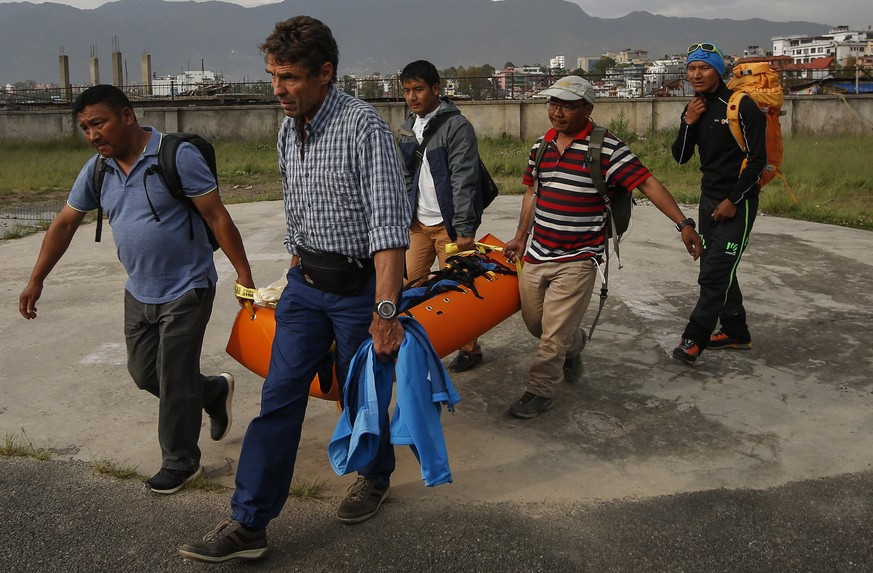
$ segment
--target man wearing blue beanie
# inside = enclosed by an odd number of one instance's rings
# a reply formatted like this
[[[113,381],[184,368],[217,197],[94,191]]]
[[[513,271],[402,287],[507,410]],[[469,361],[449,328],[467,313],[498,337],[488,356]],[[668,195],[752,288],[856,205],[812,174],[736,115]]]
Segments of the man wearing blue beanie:
[[[672,146],[673,157],[680,165],[689,161],[697,148],[702,176],[699,209],[699,231],[704,243],[698,279],[699,297],[672,357],[692,365],[704,349],[751,349],[751,338],[736,273],[741,258],[747,245],[758,207],[759,181],[766,164],[766,118],[751,98],[741,98],[739,105],[739,116],[748,151],[744,152],[733,137],[727,119],[727,107],[732,92],[721,79],[725,69],[723,53],[713,42],[699,42],[687,48],[686,74],[695,96],[682,113],[678,136]]]
[[[724,75],[725,68],[725,64],[721,50],[715,44],[706,42],[690,45],[689,50],[694,49],[687,54],[686,66],[695,61],[701,61],[713,67],[718,73],[720,77]]]

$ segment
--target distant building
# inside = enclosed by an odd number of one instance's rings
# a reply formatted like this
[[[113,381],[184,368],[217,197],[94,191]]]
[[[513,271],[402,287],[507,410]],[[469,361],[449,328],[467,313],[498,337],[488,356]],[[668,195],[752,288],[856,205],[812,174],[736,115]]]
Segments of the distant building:
[[[645,75],[647,70],[645,65],[639,64],[626,65],[613,67],[606,70],[606,75],[603,79],[602,85],[602,89],[608,97],[629,98],[644,96]],[[601,91],[596,90],[596,94],[600,95]]]
[[[839,26],[828,33],[817,36],[805,36],[799,35],[773,38],[773,56],[790,56],[795,64],[802,64],[809,63],[816,59],[831,56],[840,64],[845,62],[847,58],[852,57],[859,60],[870,53],[870,46],[873,35],[870,31],[852,30],[847,26]]]
[[[615,59],[617,63],[626,63],[638,65],[641,64],[645,64],[649,62],[647,50],[639,49],[625,49],[618,53]]]
[[[685,78],[684,58],[676,56],[669,59],[656,60],[650,65],[646,67],[643,82],[643,95],[647,96],[652,95],[668,95],[675,90],[676,81],[681,80]]]
[[[766,57],[768,54],[764,49],[757,45],[752,45],[744,49],[742,58],[755,57]]]
[[[587,73],[590,73],[594,65],[600,60],[602,56],[582,56],[577,58],[576,63],[576,68],[581,69]]]
[[[152,80],[152,93],[157,96],[174,96],[183,95],[194,91],[206,85],[211,85],[219,83],[219,79],[213,71],[198,70],[196,71],[186,71],[176,75],[162,76],[155,76]]]
[[[565,56],[561,55],[558,55],[550,59],[549,64],[549,68],[553,70],[561,70],[565,69]]]
[[[508,99],[522,99],[534,97],[548,85],[548,76],[537,66],[524,66],[520,68],[510,67],[499,70],[495,70],[492,75],[494,85],[499,92],[499,96]]]

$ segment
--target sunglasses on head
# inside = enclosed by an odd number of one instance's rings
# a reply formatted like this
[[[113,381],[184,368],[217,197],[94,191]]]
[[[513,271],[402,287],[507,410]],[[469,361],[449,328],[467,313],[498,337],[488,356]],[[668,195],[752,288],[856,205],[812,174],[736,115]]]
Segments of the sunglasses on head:
[[[718,48],[714,44],[710,43],[697,43],[689,46],[687,50],[687,54],[690,54],[699,49],[703,50],[705,52],[713,52],[717,54],[722,57],[724,57]]]

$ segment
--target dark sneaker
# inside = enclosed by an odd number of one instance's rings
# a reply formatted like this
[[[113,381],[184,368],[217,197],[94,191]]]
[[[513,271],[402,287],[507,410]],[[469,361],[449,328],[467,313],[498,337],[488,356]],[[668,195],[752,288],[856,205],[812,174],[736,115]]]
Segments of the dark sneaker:
[[[580,380],[584,369],[581,353],[573,358],[566,358],[563,365],[563,371],[565,380],[569,383],[575,383]]]
[[[232,401],[234,390],[234,379],[232,375],[228,373],[222,373],[219,377],[225,380],[223,393],[205,410],[210,419],[210,435],[212,440],[219,441],[226,437],[232,425]]]
[[[743,341],[732,337],[723,331],[720,330],[711,336],[708,346],[709,349],[751,349],[751,341]]]
[[[692,340],[683,338],[678,346],[673,350],[672,357],[688,364],[694,364],[702,351],[699,345]]]
[[[200,476],[203,472],[202,466],[198,466],[195,470],[176,470],[167,468],[163,468],[151,478],[145,482],[146,488],[155,493],[168,495],[175,493],[188,483]]]
[[[236,521],[230,519],[226,519],[200,541],[184,545],[179,550],[179,554],[186,559],[209,563],[223,562],[232,559],[254,560],[262,558],[267,550],[267,535],[265,529],[257,530],[249,530]]]
[[[554,406],[553,399],[535,395],[529,392],[526,392],[521,398],[510,406],[509,413],[517,418],[526,419],[533,418],[546,411],[551,410]]]
[[[383,501],[387,498],[390,491],[389,483],[381,484],[375,480],[359,477],[355,483],[349,488],[349,492],[337,511],[337,518],[340,522],[352,524],[367,520],[375,515]]]
[[[470,370],[482,362],[483,357],[482,354],[472,354],[463,350],[458,352],[457,357],[449,364],[449,370],[456,372],[462,372]]]

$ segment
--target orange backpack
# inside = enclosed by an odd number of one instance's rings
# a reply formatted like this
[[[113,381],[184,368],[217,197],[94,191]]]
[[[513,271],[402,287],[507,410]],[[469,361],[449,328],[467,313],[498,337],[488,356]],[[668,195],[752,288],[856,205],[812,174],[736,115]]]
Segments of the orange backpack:
[[[784,98],[779,75],[770,66],[768,62],[749,62],[737,64],[733,69],[733,77],[726,86],[734,91],[729,100],[727,110],[727,117],[731,131],[742,150],[747,152],[739,118],[739,107],[741,99],[748,95],[766,115],[766,142],[767,164],[762,174],[760,183],[762,187],[775,177],[781,178],[794,202],[798,203],[780,170],[783,157],[783,141],[780,120]]]

